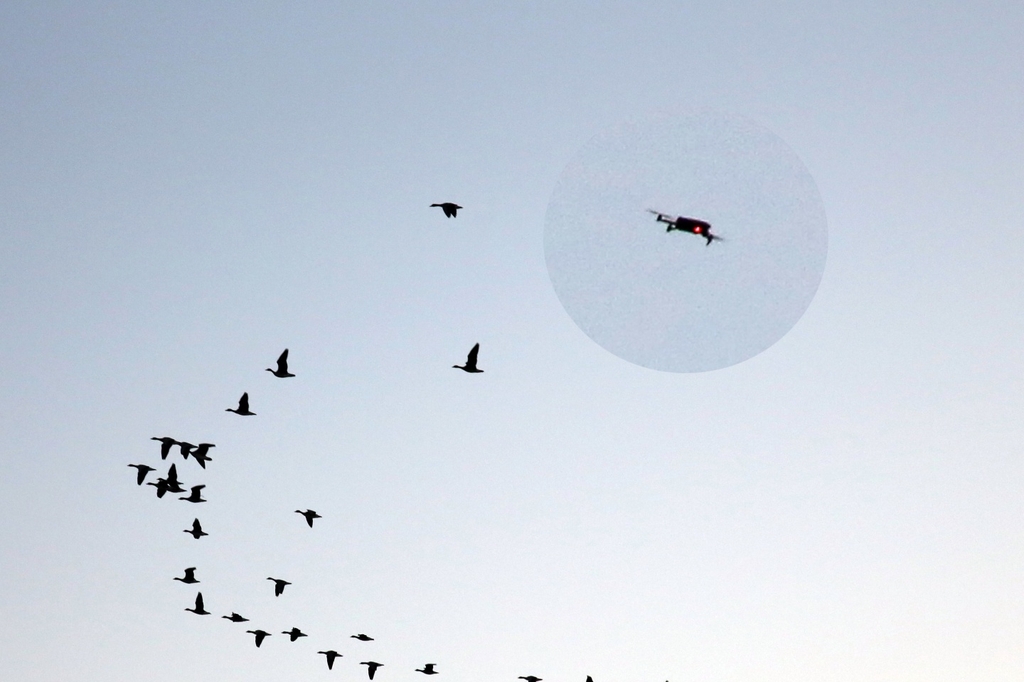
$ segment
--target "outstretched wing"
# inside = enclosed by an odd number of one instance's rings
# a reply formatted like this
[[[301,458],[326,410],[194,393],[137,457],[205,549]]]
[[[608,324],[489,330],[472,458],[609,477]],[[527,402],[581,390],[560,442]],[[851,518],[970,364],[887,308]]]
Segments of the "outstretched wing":
[[[238,410],[244,412],[249,411],[249,401],[247,392],[242,394],[239,403]]]
[[[287,361],[289,350],[285,349],[279,357],[277,361],[278,367],[278,371],[286,373],[287,371]]]
[[[467,359],[467,366],[475,368],[476,367],[480,344],[476,343],[469,353]]]

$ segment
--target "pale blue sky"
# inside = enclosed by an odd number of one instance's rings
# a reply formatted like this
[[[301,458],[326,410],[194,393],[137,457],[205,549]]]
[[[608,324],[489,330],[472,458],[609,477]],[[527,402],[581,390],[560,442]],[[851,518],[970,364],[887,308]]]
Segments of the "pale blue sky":
[[[428,660],[451,682],[509,682],[531,673],[551,682],[772,681],[1015,681],[1024,663],[1024,468],[1020,455],[1024,144],[1024,8],[1015,3],[739,3],[727,6],[674,3],[327,3],[7,3],[0,6],[0,345],[0,677],[34,681],[366,679],[358,660],[384,661],[378,682],[413,681]],[[588,139],[624,121],[693,105],[731,112],[772,130],[801,157],[819,187],[829,221],[829,259],[818,294],[795,329],[762,355],[725,370],[685,376],[643,369],[610,355],[577,329],[556,298],[544,264],[544,214],[560,173]],[[135,487],[129,462],[158,462],[156,435],[218,443],[205,474],[178,459],[182,480],[208,484],[200,509]],[[278,633],[257,651],[245,629],[215,617],[236,610],[274,633],[298,625],[311,636],[292,645]],[[170,579],[194,564],[213,618],[184,613],[195,591]],[[296,378],[280,382],[262,370],[289,346]],[[478,341],[482,376],[450,369]],[[246,420],[224,412],[246,389],[259,416]],[[211,535],[197,543],[181,532],[198,513]],[[427,205],[449,199],[467,207],[452,221]],[[295,583],[276,601],[264,577],[279,574]],[[325,516],[311,532],[292,510],[309,506]],[[315,650],[329,646],[344,654],[330,674]],[[347,637],[362,630],[379,638],[363,646]]]

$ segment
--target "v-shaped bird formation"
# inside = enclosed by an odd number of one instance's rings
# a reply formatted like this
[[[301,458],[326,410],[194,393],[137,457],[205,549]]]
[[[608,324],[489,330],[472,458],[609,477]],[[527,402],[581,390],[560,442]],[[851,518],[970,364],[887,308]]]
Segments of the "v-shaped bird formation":
[[[167,493],[180,494],[179,500],[196,504],[208,502],[203,496],[206,485],[202,483],[185,485],[179,478],[176,463],[172,462],[163,476],[157,476],[155,480],[147,481],[148,475],[159,470],[147,464],[128,464],[136,470],[135,481],[138,486],[147,485],[155,488],[157,498],[163,499]],[[213,459],[208,452],[217,446],[209,442],[193,443],[168,436],[155,436],[150,439],[160,443],[160,461],[165,462],[176,446],[185,463],[191,458],[204,471]],[[285,349],[276,359],[276,367],[265,368],[276,378],[292,378],[297,376],[289,370],[289,350]],[[469,374],[484,373],[478,366],[480,345],[476,343],[469,351],[464,364],[451,366]],[[236,406],[224,410],[240,416],[256,416],[250,405],[250,397],[248,391],[241,394]],[[196,592],[193,606],[183,609],[193,614],[203,616],[212,614],[206,608],[203,592]],[[345,656],[334,649],[316,650],[315,656],[324,656],[328,671],[333,670],[336,662]],[[292,624],[289,630],[274,630],[285,636],[294,644],[301,639],[314,637]],[[176,576],[172,579],[187,585],[199,584],[196,566],[184,568],[182,576]],[[273,583],[273,598],[284,598],[285,588],[293,583],[285,579],[271,576],[266,579]],[[259,649],[273,633],[261,628],[255,628],[243,631],[253,636],[253,644]],[[209,536],[198,517],[193,520],[191,527],[182,530],[196,540]],[[295,513],[302,516],[309,528],[313,529],[315,520],[324,519],[317,511],[310,509],[296,509]],[[367,678],[372,681],[385,664],[372,660],[357,662],[366,669]],[[446,217],[454,218],[461,207],[451,201],[431,205],[442,209]],[[251,622],[249,618],[233,611],[219,617],[234,624]],[[430,662],[413,671],[429,676],[440,674],[436,663]],[[362,643],[375,642],[375,638],[361,632],[348,637]],[[526,675],[517,678],[526,682],[541,682],[542,678],[532,675]],[[594,682],[588,675],[585,682]],[[362,656],[355,656],[353,662]]]

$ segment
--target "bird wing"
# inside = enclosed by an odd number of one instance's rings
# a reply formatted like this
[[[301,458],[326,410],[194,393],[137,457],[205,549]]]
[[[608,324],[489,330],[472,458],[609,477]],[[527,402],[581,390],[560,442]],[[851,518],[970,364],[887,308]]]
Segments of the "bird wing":
[[[203,597],[201,592],[199,592],[196,597],[195,604],[195,611],[205,611]]]
[[[247,392],[242,394],[239,402],[238,411],[249,411],[249,401]]]
[[[467,359],[467,366],[476,367],[479,350],[479,343],[476,343],[469,353]]]
[[[287,361],[289,350],[285,349],[278,358],[277,362],[279,371],[287,371]]]

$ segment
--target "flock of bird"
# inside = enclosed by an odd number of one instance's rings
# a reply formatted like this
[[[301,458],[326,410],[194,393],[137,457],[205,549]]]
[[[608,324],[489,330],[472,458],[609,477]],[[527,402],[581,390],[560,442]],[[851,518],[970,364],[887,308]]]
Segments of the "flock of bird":
[[[209,451],[217,446],[212,443],[192,443],[164,436],[150,439],[160,442],[160,459],[165,462],[175,446],[186,461],[191,457],[203,470],[210,461]],[[162,498],[168,493],[183,494],[187,491],[179,479],[176,464],[172,462],[164,476],[148,482],[145,478],[157,468],[144,464],[128,464],[137,470],[136,482],[140,487],[144,484],[155,487],[157,497]],[[265,368],[277,378],[296,377],[288,368],[289,349],[285,349],[277,359],[276,368]],[[483,372],[478,366],[479,342],[470,349],[464,365],[452,365],[457,369],[473,374]],[[202,493],[204,484],[190,486],[188,495],[182,495],[177,499],[195,504],[205,503]],[[237,407],[225,409],[241,416],[256,416],[250,409],[248,392],[241,394]],[[212,615],[205,607],[202,591],[196,593],[194,606],[184,610],[200,616]],[[172,578],[186,585],[198,584],[200,580],[196,576],[196,567],[184,568],[184,575]],[[182,530],[197,540],[208,535],[197,516],[191,528]],[[254,636],[255,647],[259,648],[272,633],[259,628],[245,631]],[[304,518],[309,528],[313,528],[315,520],[323,518],[316,510],[294,510]],[[316,652],[324,656],[329,670],[333,670],[334,662],[343,655],[333,649]],[[267,577],[274,583],[274,597],[281,597],[290,582],[281,578]],[[448,218],[454,217],[461,206],[448,202],[431,205],[440,208]],[[370,660],[359,662],[367,668],[368,679],[373,680],[382,663]],[[308,635],[297,627],[282,632],[292,643]],[[427,663],[414,671],[427,675],[439,674],[435,663]],[[244,623],[250,620],[236,612],[220,617],[234,623]],[[374,641],[374,637],[359,632],[349,637],[361,642]],[[542,678],[530,675],[517,678],[526,682],[542,682]],[[587,676],[586,682],[593,682],[591,677]]]

